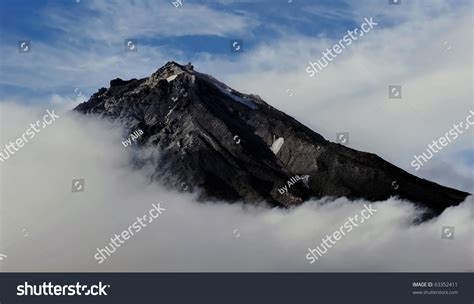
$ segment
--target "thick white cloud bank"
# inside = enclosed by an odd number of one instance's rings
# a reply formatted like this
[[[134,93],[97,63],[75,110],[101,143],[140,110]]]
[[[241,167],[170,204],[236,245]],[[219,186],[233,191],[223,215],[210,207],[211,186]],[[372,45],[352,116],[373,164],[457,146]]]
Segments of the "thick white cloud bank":
[[[341,199],[329,202],[325,200],[309,202],[289,210],[244,206],[240,204],[210,203],[197,203],[193,195],[168,191],[157,184],[150,183],[145,170],[134,170],[128,165],[133,149],[123,147],[121,141],[125,139],[119,128],[108,123],[78,116],[62,111],[59,119],[39,133],[19,151],[0,165],[0,225],[1,233],[0,252],[8,256],[1,263],[1,271],[473,271],[473,212],[474,201],[471,197],[459,206],[448,209],[437,218],[419,225],[411,224],[419,213],[410,203],[394,199],[372,204],[378,211],[368,220],[336,243],[327,253],[314,264],[310,264],[305,258],[308,247],[315,248],[326,235],[334,232],[351,216],[359,213],[366,202]],[[11,103],[0,103],[2,128],[1,147],[20,136],[31,123],[41,118],[46,108],[34,109]],[[151,208],[151,203],[159,203],[166,209],[161,216],[126,242],[101,265],[94,258],[97,249],[106,246],[114,234],[119,234]],[[85,192],[71,193],[71,180],[75,178],[85,178]],[[441,226],[455,226],[455,237],[451,240],[441,238]]]

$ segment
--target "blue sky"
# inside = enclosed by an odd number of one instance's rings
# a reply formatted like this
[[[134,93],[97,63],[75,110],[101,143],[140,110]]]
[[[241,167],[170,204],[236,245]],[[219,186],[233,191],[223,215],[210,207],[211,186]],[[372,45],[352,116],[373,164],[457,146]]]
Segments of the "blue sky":
[[[137,39],[139,51],[144,48],[159,50],[161,59],[150,68],[155,69],[169,60],[185,60],[193,61],[203,56],[208,56],[233,61],[236,55],[230,51],[230,40],[238,39],[243,41],[243,51],[248,52],[263,44],[271,44],[288,35],[315,37],[319,36],[336,37],[348,29],[358,25],[351,14],[349,5],[344,1],[290,1],[252,1],[247,2],[217,1],[183,1],[183,6],[176,8],[171,1],[133,1],[126,4],[126,1],[97,1],[85,0],[55,1],[1,0],[1,25],[0,42],[10,52],[14,52],[13,61],[3,62],[3,71],[13,70],[19,76],[30,72],[26,60],[42,60],[42,56],[35,54],[42,52],[44,56],[57,56],[56,65],[73,70],[80,68],[81,63],[69,60],[68,56],[81,57],[96,53],[97,57],[126,56],[131,54],[124,54],[123,40],[130,38]],[[52,91],[61,94],[71,91],[70,84],[56,79],[54,86],[46,85],[36,85],[30,82],[18,82],[6,79],[6,73],[2,73],[0,85],[1,96],[18,95],[48,95]],[[17,49],[18,40],[31,40],[32,48],[31,54],[18,54]],[[141,59],[145,56],[152,61],[156,53],[152,52],[140,52]],[[59,73],[58,69],[52,66],[49,71],[42,67],[41,73]],[[92,84],[81,85],[83,91],[89,92],[94,89]],[[155,20],[160,18],[166,13],[166,20]],[[152,17],[157,11],[161,15]],[[118,31],[114,26],[122,26]]]
[[[347,15],[348,5],[343,1],[319,1],[311,6],[312,1],[301,1],[288,3],[284,1],[258,1],[221,3],[209,1],[184,1],[183,9],[190,5],[202,5],[219,12],[249,17],[259,21],[247,34],[239,38],[251,38],[249,47],[260,39],[265,40],[273,39],[280,34],[280,29],[311,35],[318,35],[322,34],[333,35],[351,26],[358,25]],[[2,0],[1,22],[2,28],[2,40],[11,35],[27,37],[33,37],[37,40],[46,41],[54,43],[56,39],[62,39],[68,33],[48,24],[48,11],[69,11],[75,20],[92,15],[100,17],[100,13],[89,8],[90,0],[49,1],[45,0],[34,1],[24,0]],[[228,52],[227,43],[221,43],[217,38],[227,39],[231,37],[226,37],[214,35],[199,35],[204,43],[197,45],[191,36],[182,36],[178,39],[167,40],[171,35],[160,35],[158,31],[155,36],[164,43],[169,43],[180,47],[185,46],[186,51],[204,51],[212,53]],[[161,7],[167,7],[170,13],[175,13],[175,17],[179,18],[179,11],[172,12],[172,1],[157,1],[152,6]],[[327,12],[326,16],[315,14],[309,7],[323,8]],[[157,41],[142,41],[154,45]],[[238,30],[235,34],[241,34]],[[230,36],[233,31],[229,31]]]
[[[311,1],[307,0],[267,1],[184,1],[181,7],[174,7],[171,0],[157,1],[40,0],[36,1],[20,0],[2,0],[0,14],[0,40],[2,51],[9,54],[0,63],[3,71],[0,76],[0,97],[20,95],[46,96],[52,93],[65,94],[79,87],[89,94],[100,85],[105,85],[107,79],[117,76],[130,77],[144,77],[169,60],[192,61],[209,58],[231,62],[241,60],[229,49],[230,40],[237,39],[243,40],[243,52],[252,52],[260,47],[276,44],[288,37],[294,37],[300,40],[317,38],[340,39],[348,29],[357,27],[361,22],[363,16],[370,16],[380,21],[379,28],[390,28],[411,17],[399,13],[411,9],[407,6],[388,5],[387,1],[335,1],[327,0]],[[122,41],[129,38],[137,39],[141,63],[134,63],[141,67],[146,64],[148,68],[133,69],[134,74],[123,72],[115,76],[113,70],[94,79],[97,83],[83,81],[84,75],[97,73],[97,66],[92,66],[93,60],[119,64],[124,63],[133,64],[134,54],[125,54]],[[435,16],[444,13],[439,2],[424,1],[428,14]],[[17,45],[20,40],[31,40],[32,50],[30,54],[18,54]],[[48,84],[25,80],[27,74],[55,82]],[[454,6],[460,8],[467,7],[466,1],[459,1]],[[70,75],[62,76],[69,71],[78,76]],[[314,50],[319,51],[325,50],[323,46]],[[51,77],[52,73],[61,77]],[[289,43],[288,48],[295,47]]]
[[[241,92],[258,94],[270,104],[294,117],[330,140],[339,132],[351,132],[350,143],[353,148],[373,152],[409,171],[413,155],[422,153],[430,142],[446,133],[454,123],[463,120],[473,107],[472,86],[472,0],[449,1],[437,0],[402,1],[401,5],[389,5],[387,0],[249,1],[182,1],[182,7],[176,7],[169,1],[136,0],[132,1],[106,0],[29,1],[23,0],[0,0],[0,102],[42,105],[50,104],[63,105],[69,109],[84,101],[101,87],[108,87],[110,80],[119,77],[125,79],[146,77],[170,60],[185,63],[192,61],[196,69],[214,76]],[[372,17],[378,24],[376,28],[347,48],[317,77],[309,78],[305,70],[309,61],[321,58],[323,50],[331,47],[351,29],[360,26],[364,19]],[[453,143],[417,174],[430,178],[438,159],[441,167],[461,159],[466,166],[455,171],[464,176],[471,174],[473,149],[472,132]],[[403,99],[401,103],[387,102],[388,85],[403,85]],[[137,39],[138,52],[125,52],[124,39]],[[20,53],[17,46],[20,40],[31,40],[31,53]],[[235,39],[243,40],[243,52],[232,52],[229,42]],[[453,182],[438,174],[435,178],[445,183]]]

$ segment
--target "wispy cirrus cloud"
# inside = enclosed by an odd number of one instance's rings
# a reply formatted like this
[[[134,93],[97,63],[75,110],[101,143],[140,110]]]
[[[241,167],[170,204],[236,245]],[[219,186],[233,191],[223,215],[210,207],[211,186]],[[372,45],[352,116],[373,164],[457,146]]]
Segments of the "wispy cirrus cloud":
[[[1,71],[0,85],[16,88],[17,94],[34,95],[47,92],[66,94],[78,87],[85,93],[91,93],[101,86],[107,85],[109,80],[116,77],[129,78],[146,76],[170,60],[179,60],[187,57],[186,50],[173,43],[173,37],[190,37],[194,36],[213,37],[220,37],[228,35],[238,35],[250,31],[258,24],[258,20],[253,16],[236,12],[219,10],[205,5],[185,2],[183,6],[176,8],[168,1],[86,1],[66,5],[52,4],[38,9],[38,16],[34,15],[43,33],[30,38],[33,47],[30,54],[18,54],[16,40],[25,38],[25,34],[2,30],[2,36],[10,42],[0,47],[3,56],[0,60]],[[124,39],[133,38],[138,40],[139,53],[127,53],[124,48]]]
[[[115,0],[99,1],[84,1],[84,8],[80,10],[72,10],[56,9],[46,12],[45,17],[52,21],[51,27],[68,35],[78,36],[107,43],[121,42],[126,37],[155,38],[177,36],[205,35],[222,36],[247,32],[259,24],[257,19],[245,14],[237,14],[230,11],[217,10],[205,5],[188,2],[177,8],[172,5],[171,1],[157,1],[141,0],[132,2]]]

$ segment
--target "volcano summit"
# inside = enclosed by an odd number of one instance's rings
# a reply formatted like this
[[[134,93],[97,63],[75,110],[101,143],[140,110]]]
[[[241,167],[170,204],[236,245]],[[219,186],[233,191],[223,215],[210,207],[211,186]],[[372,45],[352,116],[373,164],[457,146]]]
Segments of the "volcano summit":
[[[394,195],[427,209],[426,217],[437,216],[447,207],[461,203],[469,194],[419,178],[391,164],[374,154],[357,151],[342,145],[330,142],[293,118],[267,104],[257,95],[247,95],[234,90],[211,76],[195,71],[191,64],[181,65],[174,62],[169,62],[147,78],[126,80],[118,79],[111,80],[109,88],[102,88],[87,101],[77,106],[75,110],[84,114],[94,114],[120,121],[129,133],[139,129],[144,131],[139,140],[140,146],[158,150],[154,160],[155,168],[152,178],[166,185],[188,191],[197,190],[202,200],[217,199],[231,202],[240,200],[249,203],[265,202],[273,206],[287,207],[300,204],[310,198],[335,197],[361,198],[371,201],[385,200]],[[291,180],[295,182],[282,194],[280,190]],[[294,180],[294,176],[309,176],[304,179]]]

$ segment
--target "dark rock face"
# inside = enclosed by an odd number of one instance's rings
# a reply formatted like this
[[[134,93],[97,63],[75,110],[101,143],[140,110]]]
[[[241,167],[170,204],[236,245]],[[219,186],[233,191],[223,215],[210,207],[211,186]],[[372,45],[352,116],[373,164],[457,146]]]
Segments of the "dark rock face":
[[[208,75],[195,71],[191,65],[182,66],[174,62],[170,62],[147,78],[124,81],[120,79],[112,80],[108,89],[102,88],[86,102],[77,106],[75,110],[85,114],[98,114],[122,122],[130,132],[138,128],[145,132],[140,139],[142,145],[159,149],[160,155],[153,178],[171,186],[186,190],[198,190],[202,199],[241,200],[252,203],[265,202],[271,205],[286,207],[299,204],[312,197],[331,196],[335,197],[362,198],[372,201],[384,200],[392,196],[399,196],[429,209],[428,216],[439,215],[445,208],[461,203],[468,194],[414,176],[372,154],[354,150],[339,144],[332,143],[289,116],[273,108],[256,95],[246,95],[232,89]],[[303,175],[309,175],[307,179],[297,179]]]

